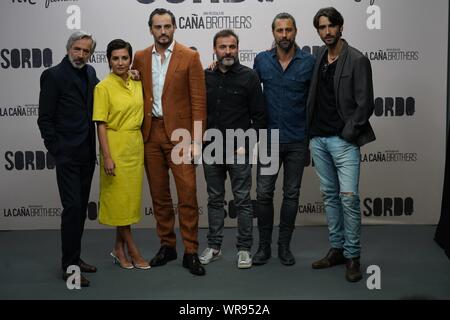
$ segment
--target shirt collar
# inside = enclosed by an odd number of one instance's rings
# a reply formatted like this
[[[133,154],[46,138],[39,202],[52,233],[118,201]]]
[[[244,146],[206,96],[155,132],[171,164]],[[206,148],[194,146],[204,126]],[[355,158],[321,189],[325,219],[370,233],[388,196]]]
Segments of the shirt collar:
[[[303,52],[296,44],[296,48],[295,53],[293,59],[299,59],[303,57]],[[276,47],[275,47],[270,50],[271,55],[273,58],[277,58],[277,51]]]
[[[128,83],[131,79],[132,81],[130,73],[128,73],[127,78],[127,80],[125,81],[124,82],[123,78],[111,71],[110,74],[111,77],[116,81],[125,86],[126,86],[126,83]]]
[[[175,44],[175,40],[173,40],[170,46],[166,49],[165,53],[172,53],[173,51],[174,46]],[[157,53],[156,48],[156,46],[154,45],[152,50],[152,54],[156,54]]]

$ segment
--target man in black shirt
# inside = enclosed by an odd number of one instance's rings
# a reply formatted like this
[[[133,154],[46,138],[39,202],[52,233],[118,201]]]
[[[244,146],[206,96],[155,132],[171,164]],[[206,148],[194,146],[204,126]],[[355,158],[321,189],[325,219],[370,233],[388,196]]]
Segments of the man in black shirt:
[[[307,105],[308,129],[311,151],[323,196],[328,225],[331,248],[326,256],[312,264],[313,269],[320,269],[346,263],[346,279],[352,283],[361,280],[360,260],[361,246],[360,242],[361,224],[360,199],[358,190],[360,169],[360,147],[376,138],[368,120],[374,109],[371,63],[364,55],[341,38],[344,20],[336,9],[330,7],[319,10],[314,19],[314,26],[325,45],[319,50],[314,71]]]
[[[220,257],[224,223],[224,203],[226,174],[229,173],[235,203],[237,208],[238,230],[237,242],[238,258],[238,268],[248,268],[252,266],[252,260],[251,256],[253,215],[250,195],[251,185],[251,153],[253,145],[245,140],[244,136],[256,138],[248,140],[256,140],[258,130],[266,127],[264,102],[260,82],[256,72],[249,68],[240,64],[238,58],[239,38],[232,30],[222,30],[214,36],[214,50],[218,61],[214,69],[205,71],[205,75],[207,91],[207,129],[206,136],[214,136],[215,140],[205,144],[205,150],[203,159],[205,179],[207,183],[208,201],[208,220],[209,224],[208,241],[208,246],[200,256],[201,263],[206,264]],[[207,157],[207,151],[212,149],[211,156]]]

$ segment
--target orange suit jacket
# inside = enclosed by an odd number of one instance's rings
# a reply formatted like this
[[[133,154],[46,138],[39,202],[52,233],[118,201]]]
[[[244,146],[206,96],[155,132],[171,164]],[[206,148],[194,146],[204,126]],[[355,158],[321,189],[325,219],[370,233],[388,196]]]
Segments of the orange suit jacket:
[[[176,129],[181,128],[187,129],[190,133],[192,139],[199,138],[201,143],[205,127],[206,119],[206,91],[204,71],[199,58],[199,53],[185,46],[175,42],[171,58],[166,75],[162,97],[162,106],[164,123],[167,134],[170,140],[172,132]],[[133,63],[133,69],[139,70],[144,92],[144,119],[142,127],[142,131],[144,143],[149,141],[152,119],[153,95],[152,72],[152,55],[153,45],[145,49],[136,52]],[[194,136],[194,121],[201,121],[201,135]],[[171,141],[175,143],[179,141]]]

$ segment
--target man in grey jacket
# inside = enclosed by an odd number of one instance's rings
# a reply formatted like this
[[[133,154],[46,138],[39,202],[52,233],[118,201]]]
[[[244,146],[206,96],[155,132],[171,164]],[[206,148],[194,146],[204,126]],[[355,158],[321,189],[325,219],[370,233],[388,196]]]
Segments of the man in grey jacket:
[[[320,37],[325,44],[318,52],[307,105],[308,113],[308,133],[311,151],[323,196],[328,225],[331,248],[326,256],[312,264],[313,269],[320,269],[346,263],[346,279],[352,283],[361,280],[360,260],[361,244],[360,246],[361,221],[360,202],[358,189],[360,170],[360,146],[375,140],[375,135],[368,121],[374,110],[374,105],[371,64],[368,58],[341,38],[344,20],[341,14],[334,7],[320,9],[314,18],[314,25]]]

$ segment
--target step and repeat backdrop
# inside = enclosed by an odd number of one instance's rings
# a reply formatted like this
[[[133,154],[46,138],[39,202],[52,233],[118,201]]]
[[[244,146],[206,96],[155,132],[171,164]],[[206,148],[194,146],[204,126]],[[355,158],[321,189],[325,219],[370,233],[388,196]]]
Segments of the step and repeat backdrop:
[[[300,1],[284,0],[1,0],[0,8],[0,230],[33,229],[58,229],[60,224],[61,207],[56,182],[54,162],[45,149],[37,125],[39,86],[39,79],[43,70],[59,63],[66,53],[65,46],[68,37],[76,28],[88,31],[96,37],[98,44],[91,61],[101,80],[109,71],[106,56],[106,45],[111,39],[122,38],[130,42],[135,50],[144,48],[154,42],[147,25],[149,13],[157,7],[169,8],[176,16],[178,28],[175,33],[175,40],[198,50],[205,68],[213,59],[212,39],[215,33],[224,28],[233,28],[240,35],[240,62],[251,67],[256,54],[271,47],[273,39],[271,31],[272,18],[279,12],[289,12],[296,18],[298,29],[297,42],[303,50],[314,53],[322,44],[312,24],[313,17],[320,7],[335,6],[345,18],[343,37],[372,61],[376,109],[371,121],[377,136],[377,141],[361,148],[361,210],[364,224],[433,224],[438,222],[442,192],[444,164],[447,82],[448,0],[304,0]],[[310,162],[303,176],[297,225],[323,225],[326,221],[318,181],[313,167]],[[103,228],[97,221],[99,170],[97,166],[91,192],[87,228]],[[207,195],[202,168],[197,167],[197,177],[201,227],[207,227]],[[150,194],[144,179],[142,211],[143,218],[137,227],[151,227],[155,226]],[[275,207],[280,208],[282,196],[281,175],[277,184]],[[235,226],[236,220],[227,208],[226,226]],[[227,180],[227,202],[233,199]],[[176,192],[172,182],[175,210],[177,206]],[[252,196],[256,198],[254,178]]]

